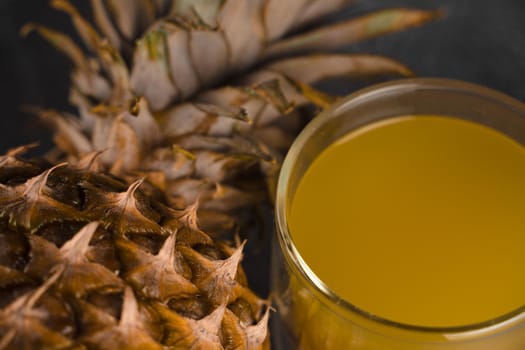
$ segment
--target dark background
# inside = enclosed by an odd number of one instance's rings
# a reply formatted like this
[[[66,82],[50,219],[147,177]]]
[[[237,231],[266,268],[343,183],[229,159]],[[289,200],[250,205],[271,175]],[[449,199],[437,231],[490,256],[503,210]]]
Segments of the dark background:
[[[444,8],[448,13],[447,18],[423,27],[357,44],[346,49],[350,52],[365,52],[389,55],[407,64],[421,76],[449,77],[479,83],[500,90],[525,102],[525,0],[406,0],[402,1],[384,0],[361,0],[335,17],[347,17],[386,7]],[[69,61],[36,35],[31,35],[25,39],[19,38],[18,31],[25,22],[37,22],[72,33],[72,28],[66,15],[51,10],[46,0],[0,0],[0,152],[5,152],[9,147],[37,141],[42,145],[41,150],[45,150],[51,146],[48,130],[20,110],[22,106],[39,105],[61,110],[68,109],[67,96]],[[252,284],[262,295],[267,295],[268,282],[264,274],[258,274]],[[267,266],[267,256],[248,254],[245,262],[249,265]],[[87,0],[72,1],[85,13],[89,13]]]

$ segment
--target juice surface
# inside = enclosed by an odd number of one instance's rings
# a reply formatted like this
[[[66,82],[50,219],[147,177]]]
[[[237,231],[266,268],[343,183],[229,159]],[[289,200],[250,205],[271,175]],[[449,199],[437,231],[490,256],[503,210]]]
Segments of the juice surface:
[[[419,326],[448,327],[476,324],[502,316],[525,305],[525,148],[510,138],[490,128],[455,118],[440,116],[407,116],[376,123],[352,132],[330,146],[314,161],[300,182],[288,213],[288,223],[292,239],[305,262],[320,279],[339,296],[362,310],[393,321]]]

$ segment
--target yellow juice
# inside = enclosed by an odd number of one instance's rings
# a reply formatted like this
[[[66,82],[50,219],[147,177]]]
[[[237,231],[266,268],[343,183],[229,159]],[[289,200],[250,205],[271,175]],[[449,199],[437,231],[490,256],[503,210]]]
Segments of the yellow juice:
[[[455,118],[442,116],[406,116],[375,123],[350,133],[324,150],[305,173],[298,186],[287,215],[291,237],[301,256],[318,278],[340,297],[365,312],[402,324],[430,327],[452,327],[476,324],[498,318],[525,305],[525,148],[505,135],[487,127]]]

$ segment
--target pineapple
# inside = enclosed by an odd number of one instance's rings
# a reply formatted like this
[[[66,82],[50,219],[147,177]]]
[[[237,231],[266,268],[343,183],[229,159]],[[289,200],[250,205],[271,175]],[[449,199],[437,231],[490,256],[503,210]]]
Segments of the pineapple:
[[[0,203],[2,219],[0,225],[0,349],[210,349],[259,349],[267,346],[267,324],[269,309],[265,307],[266,302],[258,298],[246,286],[246,278],[238,266],[242,256],[243,243],[236,247],[213,242],[211,238],[195,226],[195,208],[179,211],[168,207],[161,196],[148,195],[141,190],[145,179],[140,179],[129,185],[126,181],[98,171],[100,154],[89,154],[73,167],[64,163],[53,166],[43,161],[24,160],[20,156],[28,147],[21,147],[11,151],[0,159]]]
[[[348,0],[196,0],[192,1],[144,0],[91,0],[96,28],[66,0],[53,0],[50,5],[69,14],[88,53],[64,34],[32,23],[23,28],[24,35],[35,29],[72,60],[70,102],[78,108],[78,117],[48,110],[35,110],[54,127],[56,148],[49,156],[55,163],[21,158],[29,146],[14,149],[0,159],[0,349],[262,349],[269,346],[267,327],[270,307],[247,287],[246,277],[240,265],[245,242],[225,243],[253,226],[253,209],[273,196],[280,160],[302,126],[316,109],[328,106],[336,99],[311,85],[333,77],[408,76],[413,73],[404,65],[385,57],[362,54],[326,54],[330,50],[357,41],[418,25],[436,18],[441,13],[404,9],[386,10],[304,32],[299,30],[344,7]]]

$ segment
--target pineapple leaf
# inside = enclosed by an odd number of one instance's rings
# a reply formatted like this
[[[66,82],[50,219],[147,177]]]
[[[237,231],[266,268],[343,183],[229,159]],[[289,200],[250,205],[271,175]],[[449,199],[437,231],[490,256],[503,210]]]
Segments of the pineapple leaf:
[[[118,32],[113,24],[109,14],[103,0],[91,0],[91,5],[94,15],[94,20],[97,25],[106,38],[108,38],[111,45],[117,49],[121,49],[122,45],[122,41]]]
[[[172,77],[170,66],[170,54],[167,39],[167,33],[161,26],[157,29],[151,30],[137,44],[134,56],[134,65],[132,70],[130,83],[136,93],[147,97],[150,104],[156,110],[164,108],[172,101],[178,98],[179,91]]]
[[[314,21],[318,21],[322,17],[335,12],[343,8],[356,0],[313,0],[308,2],[299,15],[296,19],[294,29]]]
[[[227,70],[229,71],[234,70],[238,71],[246,68],[253,64],[257,59],[264,45],[263,38],[264,29],[260,17],[260,8],[262,0],[225,0],[219,13],[218,20],[218,24],[224,36],[227,43],[229,56]]]
[[[337,78],[356,78],[383,75],[387,76],[390,75],[413,76],[414,73],[404,65],[392,59],[382,56],[363,54],[332,54],[326,55],[318,54],[280,60],[266,66],[265,69],[278,72],[298,82],[309,84],[316,83],[326,79]]]
[[[250,121],[245,110],[241,108],[232,106],[224,107],[211,104],[201,103],[194,103],[193,105],[198,109],[210,115],[221,117],[226,117],[243,121],[248,122]]]
[[[294,108],[293,104],[288,101],[281,89],[281,85],[279,79],[271,79],[273,80],[265,81],[256,85],[252,88],[248,88],[248,92],[251,94],[254,94],[263,98],[270,102],[274,107],[276,107],[281,114],[287,114],[291,112]]]
[[[78,33],[82,39],[85,45],[93,52],[97,52],[97,48],[100,44],[101,40],[100,36],[92,26],[79,12],[68,0],[51,0],[51,6],[56,9],[63,11],[69,14]]]
[[[272,42],[282,37],[293,25],[296,19],[305,7],[312,0],[291,0],[287,1],[279,0],[266,0],[264,6],[263,17],[264,15],[265,38],[267,42]]]
[[[313,104],[323,109],[328,109],[336,100],[336,98],[330,95],[324,93],[313,88],[309,85],[301,82],[296,82],[291,80],[291,84],[297,88],[298,92],[302,94],[305,98]]]
[[[443,16],[443,11],[428,11],[405,9],[387,9],[349,20],[331,25],[326,26],[276,42],[268,47],[265,51],[264,55],[266,59],[317,51],[325,51],[335,49],[359,41],[421,25],[427,22],[434,20]]]
[[[196,14],[207,24],[212,27],[217,27],[217,17],[221,6],[224,0],[178,0],[173,2],[172,7],[170,12],[173,14],[180,14],[188,16],[192,14]]]
[[[92,145],[86,137],[81,131],[76,118],[66,118],[56,111],[50,110],[35,109],[34,111],[43,121],[53,125],[55,131],[54,140],[58,147],[63,151],[76,157],[92,152]]]
[[[88,65],[87,60],[81,48],[77,46],[71,38],[64,34],[41,25],[30,23],[28,23],[21,28],[20,33],[22,36],[26,36],[34,30],[50,43],[58,50],[70,58],[77,68],[82,69],[87,69]]]

